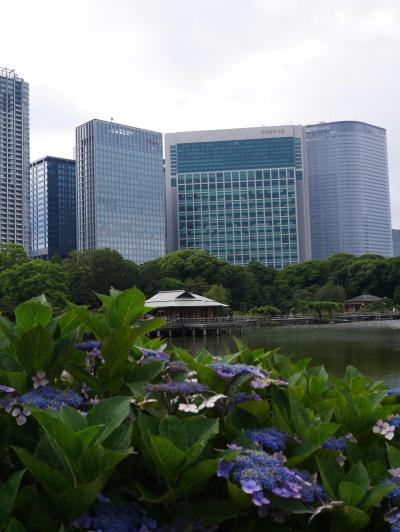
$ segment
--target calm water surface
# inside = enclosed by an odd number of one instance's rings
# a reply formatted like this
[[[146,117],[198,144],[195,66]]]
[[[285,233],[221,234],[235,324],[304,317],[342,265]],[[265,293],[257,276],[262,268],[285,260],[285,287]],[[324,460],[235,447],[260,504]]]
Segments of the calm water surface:
[[[282,354],[288,355],[292,354],[297,358],[311,356],[315,365],[323,364],[327,370],[338,376],[342,376],[347,365],[352,365],[358,368],[364,375],[374,379],[384,380],[391,385],[400,385],[400,321],[387,320],[378,322],[360,322],[349,324],[310,325],[292,326],[282,326],[262,328],[252,328],[244,329],[241,337],[242,341],[252,348],[263,347],[270,349],[280,346]],[[224,353],[226,348],[233,349],[234,345],[231,337],[224,335],[220,336],[173,338],[174,344],[194,352],[204,347],[214,354]]]

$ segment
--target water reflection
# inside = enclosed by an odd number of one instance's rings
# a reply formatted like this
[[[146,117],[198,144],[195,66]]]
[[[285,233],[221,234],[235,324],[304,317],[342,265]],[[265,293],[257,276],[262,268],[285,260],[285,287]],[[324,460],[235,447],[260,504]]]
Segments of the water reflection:
[[[400,385],[400,321],[382,321],[380,322],[361,322],[349,324],[286,326],[245,329],[241,337],[242,341],[253,348],[262,346],[269,349],[280,346],[282,354],[293,354],[297,358],[311,356],[315,365],[324,364],[327,370],[338,376],[342,376],[346,366],[350,364],[356,367],[365,375],[371,378],[383,380],[392,385]],[[194,352],[204,347],[216,354],[224,353],[226,349],[232,350],[234,346],[232,338],[225,336],[173,338],[173,343]]]

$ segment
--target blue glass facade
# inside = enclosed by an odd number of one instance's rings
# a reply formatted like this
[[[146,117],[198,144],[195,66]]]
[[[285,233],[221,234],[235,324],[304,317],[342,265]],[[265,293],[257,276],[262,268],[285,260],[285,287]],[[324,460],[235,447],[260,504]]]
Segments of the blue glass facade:
[[[167,206],[169,251],[176,249],[198,248],[203,249],[220,258],[235,264],[246,264],[252,261],[259,261],[269,266],[281,268],[306,258],[304,235],[307,229],[306,218],[308,214],[304,201],[304,163],[302,153],[302,129],[296,137],[292,128],[280,130],[280,136],[257,138],[259,131],[233,130],[222,131],[226,140],[207,140],[207,136],[216,138],[220,132],[199,132],[170,134],[166,136]],[[239,131],[242,138],[235,138],[235,131]],[[196,141],[196,135],[201,136],[203,141]]]
[[[31,168],[30,196],[31,206],[30,210],[31,216],[31,257],[50,259],[54,254],[64,257],[71,251],[76,250],[76,184],[75,161],[61,158],[47,156],[32,163]]]
[[[78,249],[82,250],[108,247],[117,251],[125,257],[138,263],[157,258],[165,253],[165,188],[163,164],[162,135],[159,133],[99,120],[93,120],[76,128],[77,194]]]
[[[393,250],[393,256],[400,256],[400,230],[396,229],[392,229]]]
[[[367,253],[375,253],[390,257],[393,251],[392,242],[389,183],[386,140],[386,129],[360,122],[344,121],[342,122],[323,123],[307,126],[307,146],[309,177],[309,190],[312,256],[316,259],[324,259],[340,251],[360,255]]]

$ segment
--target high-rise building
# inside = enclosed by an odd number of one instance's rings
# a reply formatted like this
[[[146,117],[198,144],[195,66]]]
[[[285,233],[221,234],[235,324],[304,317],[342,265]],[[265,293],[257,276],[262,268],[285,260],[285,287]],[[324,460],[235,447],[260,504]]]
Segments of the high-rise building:
[[[141,263],[159,257],[165,253],[165,186],[163,165],[162,134],[160,133],[95,119],[76,127],[77,198],[77,238],[78,250],[109,248],[117,251],[126,258]]]
[[[65,257],[71,251],[76,250],[76,187],[75,160],[47,156],[32,163],[31,164],[30,202],[31,224],[31,257],[48,259],[55,255]]]
[[[398,229],[392,229],[393,252],[393,256],[400,256],[400,230]]]
[[[29,221],[29,91],[29,85],[22,79],[18,77],[14,70],[0,68],[0,243],[14,243],[22,245],[29,251],[30,240]]]
[[[259,261],[266,265],[279,268],[310,258],[307,170],[304,154],[305,132],[302,126],[284,126],[173,133],[165,135],[166,154],[167,228],[167,251],[197,247],[234,264],[244,265],[252,261]]]
[[[372,253],[392,256],[392,241],[386,135],[386,130],[366,123],[351,121],[324,123],[306,126],[309,181],[309,192],[312,256],[316,259],[322,259],[339,252],[345,252],[357,255]]]

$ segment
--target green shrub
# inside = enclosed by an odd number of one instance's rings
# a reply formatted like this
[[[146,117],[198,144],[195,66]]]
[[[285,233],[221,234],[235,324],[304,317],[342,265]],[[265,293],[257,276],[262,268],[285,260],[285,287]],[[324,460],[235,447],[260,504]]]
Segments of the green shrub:
[[[370,382],[350,366],[342,380],[328,375],[323,367],[310,367],[310,359],[295,361],[274,351],[250,350],[238,340],[236,353],[217,357],[203,350],[194,356],[179,348],[167,349],[161,340],[147,337],[163,323],[159,318],[140,320],[147,310],[143,294],[136,288],[99,296],[104,306],[96,313],[72,304],[68,312],[56,318],[44,296],[17,306],[15,324],[0,316],[0,531],[127,530],[199,531],[203,530],[240,531],[275,530],[374,530],[399,521],[396,508],[400,498],[400,414],[399,390],[388,390],[383,383]]]

